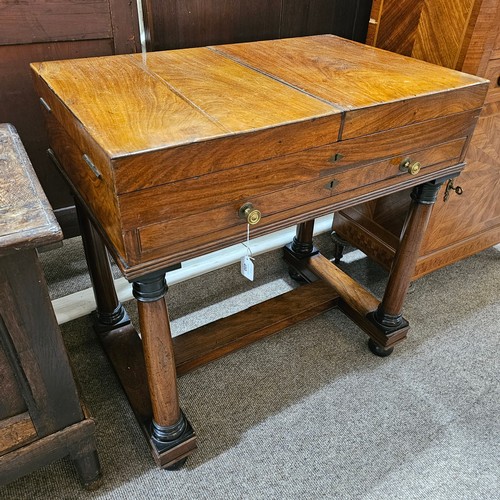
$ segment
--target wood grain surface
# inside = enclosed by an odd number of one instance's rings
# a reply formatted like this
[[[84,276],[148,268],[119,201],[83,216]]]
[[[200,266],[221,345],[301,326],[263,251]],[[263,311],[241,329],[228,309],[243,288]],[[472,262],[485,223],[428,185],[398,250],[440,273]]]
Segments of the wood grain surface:
[[[352,109],[401,100],[467,86],[481,85],[481,81],[468,75],[443,69],[439,71],[428,64],[394,55],[332,36],[322,36],[239,44],[211,49],[239,60],[239,65],[217,57],[207,48],[168,52],[161,54],[108,57],[34,64],[34,71],[49,83],[52,91],[69,106],[74,116],[110,156],[114,157],[157,148],[164,148],[204,140],[234,132],[249,131],[309,119]],[[254,121],[249,123],[249,103],[255,111]],[[266,116],[260,116],[258,110],[266,108]],[[176,65],[173,69],[164,68],[169,64]],[[265,106],[261,101],[266,94]]]
[[[229,46],[222,46],[217,50],[270,75],[346,110],[410,98],[472,84],[478,80],[473,77],[453,71],[437,70],[434,66],[404,57],[397,57],[393,54],[332,36],[315,36],[286,40],[279,40],[272,42],[257,42],[250,44],[236,44]]]
[[[0,124],[0,256],[24,248],[31,248],[58,241],[62,238],[62,233],[38,180],[15,128],[9,124]]]
[[[459,68],[459,62],[463,60],[467,51],[467,45],[463,43],[468,31],[469,24],[468,20],[481,5],[484,0],[459,0],[452,4],[445,0],[386,0],[373,2],[371,16],[375,23],[370,25],[367,42],[380,48],[424,60],[450,68]]]

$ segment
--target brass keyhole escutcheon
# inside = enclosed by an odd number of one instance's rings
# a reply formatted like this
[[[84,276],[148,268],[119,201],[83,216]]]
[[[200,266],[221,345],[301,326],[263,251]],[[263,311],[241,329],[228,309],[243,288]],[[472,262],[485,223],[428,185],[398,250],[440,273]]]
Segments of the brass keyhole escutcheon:
[[[421,168],[421,163],[419,162],[414,162],[409,158],[405,158],[400,164],[399,168],[402,172],[406,172],[412,175],[415,175],[419,173]]]
[[[238,213],[240,218],[246,219],[247,223],[251,225],[257,224],[261,219],[261,212],[257,209],[250,203],[246,203],[241,206]]]

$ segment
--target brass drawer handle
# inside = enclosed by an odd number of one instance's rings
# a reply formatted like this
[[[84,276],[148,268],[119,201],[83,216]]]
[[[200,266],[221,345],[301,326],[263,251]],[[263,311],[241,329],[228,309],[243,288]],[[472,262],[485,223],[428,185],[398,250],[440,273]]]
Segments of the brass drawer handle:
[[[240,218],[246,219],[247,223],[251,225],[257,224],[261,219],[261,212],[254,208],[252,204],[248,202],[241,206],[238,213]]]
[[[420,162],[414,162],[409,158],[405,158],[400,164],[399,168],[401,172],[406,172],[412,175],[416,175],[420,172],[421,166]]]

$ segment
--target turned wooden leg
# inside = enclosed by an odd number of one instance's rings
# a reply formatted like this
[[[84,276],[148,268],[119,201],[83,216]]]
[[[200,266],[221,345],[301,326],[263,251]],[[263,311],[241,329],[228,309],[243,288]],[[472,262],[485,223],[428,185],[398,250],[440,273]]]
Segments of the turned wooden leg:
[[[292,279],[301,282],[309,282],[317,280],[316,276],[309,272],[302,264],[306,258],[318,253],[318,251],[313,244],[314,219],[297,225],[296,234],[291,243],[285,246],[285,258],[289,265],[290,263],[289,272]],[[294,263],[299,264],[301,265],[294,265]]]
[[[103,332],[126,325],[130,322],[127,314],[123,306],[118,299],[114,285],[108,254],[102,240],[84,211],[78,204],[76,204],[83,245],[93,289],[97,308],[96,313],[96,321],[93,327],[99,332]]]
[[[168,313],[164,297],[167,291],[164,271],[148,275],[135,281],[133,285],[133,294],[137,301],[141,333],[148,383],[152,406],[153,416],[151,427],[151,439],[158,452],[168,455],[164,468],[172,468],[194,449],[194,432],[179,406],[175,362]]]
[[[387,286],[381,303],[375,313],[371,316],[371,320],[388,333],[409,325],[402,316],[403,305],[410,283],[423,239],[438,192],[444,181],[440,179],[420,185],[414,188],[411,195],[412,201],[404,226],[400,243],[393,261]],[[375,353],[382,356],[388,354],[384,351]],[[376,349],[376,344],[372,342],[370,348]]]
[[[334,263],[338,263],[342,260],[344,253],[345,248],[348,244],[348,242],[347,242],[340,237],[334,230],[331,234],[331,238],[334,245]]]
[[[310,255],[314,252],[313,239],[314,223],[314,219],[297,225],[296,234],[291,244],[291,249],[294,253],[304,255]]]

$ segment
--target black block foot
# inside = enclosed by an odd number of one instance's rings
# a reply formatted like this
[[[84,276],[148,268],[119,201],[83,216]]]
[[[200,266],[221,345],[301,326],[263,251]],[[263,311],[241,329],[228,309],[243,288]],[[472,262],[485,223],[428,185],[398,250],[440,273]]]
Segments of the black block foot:
[[[289,276],[295,281],[303,284],[308,282],[300,273],[293,268],[291,267],[289,267],[288,272],[289,272]]]
[[[178,470],[184,466],[188,458],[189,457],[184,457],[175,463],[171,465],[164,468],[164,470],[173,471]]]
[[[393,347],[387,349],[380,346],[372,339],[370,338],[368,341],[368,346],[371,352],[376,355],[380,357],[386,357],[392,354],[392,353],[394,349]]]

